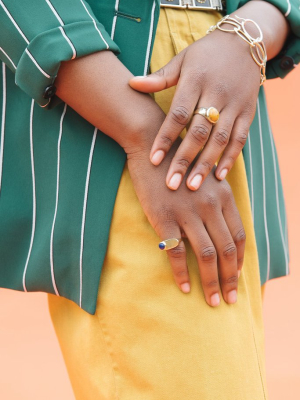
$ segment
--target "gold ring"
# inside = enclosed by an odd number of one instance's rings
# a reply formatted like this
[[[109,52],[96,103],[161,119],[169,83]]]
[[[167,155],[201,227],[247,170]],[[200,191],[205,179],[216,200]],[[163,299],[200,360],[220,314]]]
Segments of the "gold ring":
[[[162,250],[169,250],[174,248],[178,246],[181,240],[181,239],[174,238],[170,238],[160,242],[159,244],[159,248]]]
[[[203,108],[205,107],[200,107],[194,111],[194,115],[197,114],[199,114],[206,118],[207,120],[213,124],[216,124],[219,119],[219,112],[215,107]]]

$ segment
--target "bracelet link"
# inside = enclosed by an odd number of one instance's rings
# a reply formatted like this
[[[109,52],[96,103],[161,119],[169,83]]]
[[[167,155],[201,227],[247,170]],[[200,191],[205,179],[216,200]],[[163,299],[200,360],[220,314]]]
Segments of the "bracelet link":
[[[241,37],[245,41],[250,45],[250,52],[252,57],[255,62],[260,68],[260,85],[263,85],[266,79],[266,71],[267,55],[265,46],[263,40],[263,34],[260,28],[256,22],[250,19],[239,18],[236,14],[236,17],[238,20],[228,15],[227,15],[219,21],[208,29],[207,34],[211,33],[217,29],[224,32],[235,33]],[[247,23],[253,23],[259,32],[259,36],[255,38],[251,36],[245,27]],[[221,26],[225,24],[228,24],[234,27],[232,29]]]

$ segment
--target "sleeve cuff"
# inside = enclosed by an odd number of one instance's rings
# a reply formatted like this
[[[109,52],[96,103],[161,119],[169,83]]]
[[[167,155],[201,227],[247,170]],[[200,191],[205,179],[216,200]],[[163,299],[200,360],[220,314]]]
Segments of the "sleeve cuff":
[[[119,54],[120,51],[118,47],[113,41],[100,23],[89,21],[70,23],[62,27],[58,27],[47,31],[40,34],[33,39],[23,53],[19,61],[16,72],[15,83],[42,107],[50,108],[50,102],[52,106],[58,102],[53,99],[55,93],[54,82],[58,72],[61,62],[66,61],[104,50],[109,50]]]

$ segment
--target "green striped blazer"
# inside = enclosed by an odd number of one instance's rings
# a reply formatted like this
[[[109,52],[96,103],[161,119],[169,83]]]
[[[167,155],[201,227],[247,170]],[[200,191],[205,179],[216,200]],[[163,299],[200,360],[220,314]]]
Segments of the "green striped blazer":
[[[2,61],[0,83],[0,286],[22,291],[42,291],[69,298],[89,313],[94,313],[101,270],[106,251],[110,225],[116,194],[126,157],[123,149],[55,97],[50,101],[44,97],[51,92],[61,62],[106,49],[113,51],[134,75],[147,74],[160,8],[158,0],[0,0],[0,57]],[[286,217],[280,175],[274,142],[268,118],[264,94],[261,88],[257,103],[257,110],[244,151],[260,265],[262,283],[269,279],[288,274],[288,250]],[[288,17],[292,32],[282,52],[267,64],[267,78],[283,77],[294,68],[300,60],[300,23],[299,0],[269,0]],[[227,11],[232,12],[247,1],[227,0]]]

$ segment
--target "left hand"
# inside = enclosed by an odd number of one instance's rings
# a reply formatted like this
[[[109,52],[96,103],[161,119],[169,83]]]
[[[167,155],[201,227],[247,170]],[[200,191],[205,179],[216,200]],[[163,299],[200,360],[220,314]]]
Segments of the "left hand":
[[[183,129],[188,126],[186,137],[178,149],[170,165],[166,179],[167,187],[177,191],[189,167],[196,157],[201,149],[205,146],[185,182],[190,190],[197,190],[221,156],[214,175],[222,181],[230,170],[246,142],[250,126],[254,117],[260,84],[260,69],[251,57],[249,45],[236,34],[222,32],[217,30],[190,45],[159,70],[145,77],[133,77],[129,82],[131,87],[141,92],[153,93],[177,85],[176,91],[169,111],[156,137],[150,153],[150,159],[155,166],[160,164]],[[201,107],[208,108],[213,106],[220,112],[220,117],[217,123],[213,125],[201,115],[192,115],[195,109]]]

